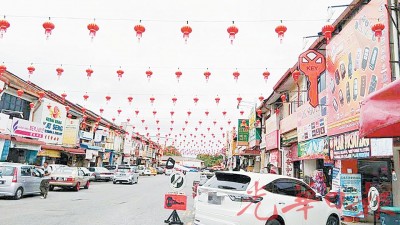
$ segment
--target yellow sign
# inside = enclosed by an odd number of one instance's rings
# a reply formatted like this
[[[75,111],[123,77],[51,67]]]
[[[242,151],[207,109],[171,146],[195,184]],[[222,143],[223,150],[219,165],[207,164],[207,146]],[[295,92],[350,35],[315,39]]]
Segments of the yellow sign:
[[[61,156],[61,152],[57,150],[43,150],[39,152],[38,155],[38,156],[47,157],[56,158],[60,158]]]
[[[63,135],[63,145],[70,146],[76,146],[76,145],[78,142],[79,122],[79,120],[77,119],[71,119],[67,118],[65,124]]]

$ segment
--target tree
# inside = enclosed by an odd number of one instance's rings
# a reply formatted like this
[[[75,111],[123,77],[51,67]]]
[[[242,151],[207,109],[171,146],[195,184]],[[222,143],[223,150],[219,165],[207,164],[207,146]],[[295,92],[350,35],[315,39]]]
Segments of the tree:
[[[166,156],[181,156],[181,153],[173,146],[169,146],[165,148],[164,155]]]
[[[199,154],[198,156],[197,154],[197,159],[204,161],[204,163],[206,167],[210,167],[214,166],[219,165],[221,164],[223,160],[223,156],[221,155],[213,155],[203,154]]]

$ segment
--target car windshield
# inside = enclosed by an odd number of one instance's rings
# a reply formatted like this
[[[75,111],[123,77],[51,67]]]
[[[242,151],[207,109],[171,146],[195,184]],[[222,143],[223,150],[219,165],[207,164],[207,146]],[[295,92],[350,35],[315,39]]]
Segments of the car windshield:
[[[216,173],[215,176],[210,179],[204,186],[206,187],[222,189],[231,190],[242,191],[246,190],[251,180],[250,176],[240,174],[224,173]]]
[[[115,170],[116,168],[116,166],[105,166],[106,169],[111,170]]]
[[[14,172],[14,169],[16,168],[9,166],[0,166],[0,176],[13,176]]]
[[[100,168],[102,167],[98,168],[98,171],[101,172],[109,172],[109,170],[105,168]]]
[[[57,169],[56,169],[55,173],[62,173],[69,174],[73,173],[73,168],[67,167],[61,167]]]

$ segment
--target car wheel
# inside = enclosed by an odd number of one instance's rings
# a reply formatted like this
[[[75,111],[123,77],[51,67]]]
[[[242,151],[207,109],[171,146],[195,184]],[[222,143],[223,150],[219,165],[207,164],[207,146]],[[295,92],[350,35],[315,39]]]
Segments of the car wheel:
[[[116,184],[118,182],[114,181],[113,180],[113,184]]]
[[[74,188],[75,191],[79,191],[80,189],[80,183],[78,182]]]
[[[106,182],[112,181],[111,180],[111,179],[107,179]]]
[[[52,185],[49,186],[49,191],[53,191],[54,190],[54,186]]]
[[[21,187],[19,187],[16,191],[13,197],[14,200],[19,200],[23,195],[23,188]]]
[[[130,183],[132,186],[134,184],[133,180],[131,180]]]
[[[90,183],[88,180],[86,184],[84,187],[84,189],[89,189]]]
[[[339,225],[339,221],[338,218],[332,215],[328,218],[326,225]]]
[[[282,225],[278,220],[274,219],[274,220],[267,221],[266,225]]]

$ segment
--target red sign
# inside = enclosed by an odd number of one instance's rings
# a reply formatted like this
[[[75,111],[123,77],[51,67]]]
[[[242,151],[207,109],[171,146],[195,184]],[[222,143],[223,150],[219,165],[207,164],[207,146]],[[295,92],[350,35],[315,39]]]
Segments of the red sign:
[[[167,193],[169,194],[165,194],[164,208],[166,209],[179,210],[186,210],[187,202],[187,196],[182,194],[181,194]]]
[[[311,106],[316,107],[319,105],[318,90],[318,79],[322,72],[324,72],[326,68],[326,65],[325,56],[317,51],[313,50],[307,50],[306,52],[302,53],[299,57],[299,69],[308,77],[309,85],[308,94],[309,98],[309,102]]]

